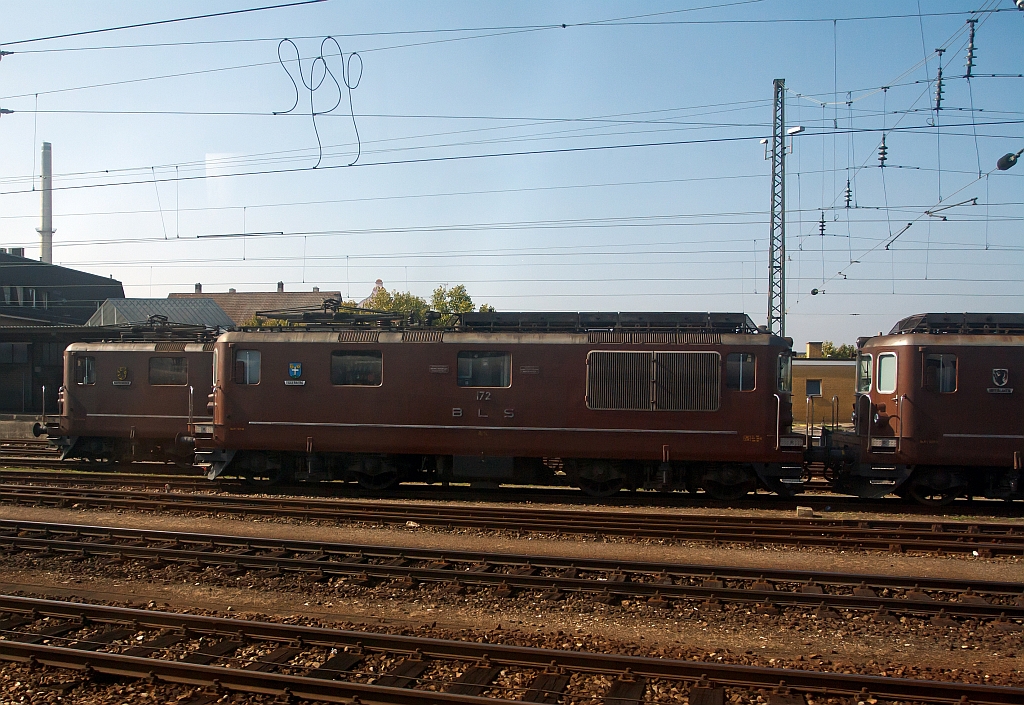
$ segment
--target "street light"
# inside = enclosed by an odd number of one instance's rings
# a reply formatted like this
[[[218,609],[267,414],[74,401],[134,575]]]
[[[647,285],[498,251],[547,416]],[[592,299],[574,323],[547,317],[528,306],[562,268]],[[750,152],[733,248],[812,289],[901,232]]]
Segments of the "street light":
[[[1007,170],[1014,166],[1017,162],[1022,153],[1024,153],[1024,149],[1023,149],[1015,153],[1008,153],[999,158],[997,162],[997,170]],[[1024,0],[1020,1],[1024,2]]]

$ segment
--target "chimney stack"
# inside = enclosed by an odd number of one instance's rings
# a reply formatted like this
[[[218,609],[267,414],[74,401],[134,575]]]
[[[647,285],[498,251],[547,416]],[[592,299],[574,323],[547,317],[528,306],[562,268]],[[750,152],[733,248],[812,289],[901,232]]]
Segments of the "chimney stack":
[[[50,142],[44,142],[42,146],[41,167],[42,180],[41,185],[41,227],[37,230],[41,236],[41,253],[40,260],[45,263],[52,263],[52,237],[54,231],[52,225],[52,159],[51,146]]]
[[[284,285],[283,281],[279,281],[277,285],[277,292],[279,293],[283,293],[284,291]]]
[[[202,285],[201,283],[197,283],[195,284],[195,288],[194,290],[196,294],[201,294],[202,292]]]
[[[807,342],[806,347],[806,357],[810,359],[819,359],[823,357],[822,348],[823,342]]]

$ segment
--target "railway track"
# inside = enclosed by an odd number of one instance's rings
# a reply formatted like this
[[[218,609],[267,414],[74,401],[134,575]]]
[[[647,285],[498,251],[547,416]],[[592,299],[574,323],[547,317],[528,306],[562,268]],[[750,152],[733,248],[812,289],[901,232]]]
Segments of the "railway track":
[[[140,511],[178,511],[272,517],[291,517],[340,523],[414,524],[445,528],[465,528],[551,534],[580,534],[708,542],[715,544],[761,544],[865,550],[941,552],[982,556],[1024,555],[1024,523],[934,521],[809,519],[601,510],[570,510],[427,503],[268,497],[97,489],[55,488],[0,484],[0,503],[43,506],[116,509]]]
[[[723,605],[756,605],[758,610],[772,614],[782,608],[811,609],[821,618],[841,618],[836,610],[876,612],[876,620],[886,620],[890,614],[911,615],[949,624],[952,618],[997,619],[1003,629],[1022,629],[1014,620],[1024,619],[1024,585],[1014,582],[992,582],[809,571],[777,570],[557,557],[316,542],[7,520],[0,521],[0,557],[18,553],[77,562],[95,558],[97,567],[135,561],[153,570],[178,569],[193,575],[209,570],[212,576],[228,578],[247,572],[300,575],[317,581],[337,580],[362,586],[390,580],[410,589],[422,583],[443,584],[457,591],[485,588],[494,590],[498,596],[510,597],[520,591],[530,591],[554,602],[571,593],[607,603],[640,598],[652,606],[670,608],[675,604],[697,604],[702,611],[720,610]]]
[[[427,638],[409,635],[352,631],[22,597],[0,596],[0,659],[78,670],[86,679],[101,674],[205,686],[215,690],[206,703],[230,692],[267,694],[318,701],[351,703],[354,699],[399,705],[498,705],[515,702],[570,703],[600,699],[613,705],[635,705],[655,699],[647,694],[652,684],[665,684],[688,692],[690,703],[723,703],[727,689],[768,689],[768,703],[781,705],[802,702],[805,694],[941,703],[971,702],[980,705],[1015,705],[1024,701],[1024,688],[970,683],[671,659]]]
[[[46,470],[0,469],[0,483],[43,484],[53,487],[87,487],[128,488],[201,492],[271,493],[276,495],[323,498],[390,499],[441,501],[525,501],[537,504],[565,504],[593,506],[792,510],[799,506],[807,506],[817,511],[829,512],[840,511],[961,516],[1024,517],[1024,503],[962,498],[942,507],[925,506],[896,497],[869,500],[830,493],[826,485],[810,484],[801,495],[789,498],[763,492],[730,501],[716,500],[703,493],[625,492],[606,498],[590,497],[573,488],[527,487],[484,489],[467,486],[429,486],[413,483],[382,491],[365,490],[352,483],[331,482],[327,483],[258,486],[242,481],[219,479],[215,482],[208,481],[202,473],[164,464],[138,464],[116,471],[119,466],[97,466],[93,464],[76,464],[65,461],[44,465]]]

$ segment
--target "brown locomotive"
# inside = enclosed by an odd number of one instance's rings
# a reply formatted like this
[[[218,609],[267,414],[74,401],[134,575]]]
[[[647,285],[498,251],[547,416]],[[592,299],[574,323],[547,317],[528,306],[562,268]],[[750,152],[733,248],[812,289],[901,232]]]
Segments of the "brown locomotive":
[[[824,447],[821,452],[835,490],[875,498],[893,491],[925,503],[942,504],[964,495],[1009,499],[1024,499],[1022,460],[1024,453],[1024,314],[921,314],[900,320],[888,335],[858,339],[857,382],[853,432],[823,434]]]
[[[804,437],[791,432],[790,342],[757,329],[744,314],[463,313],[454,327],[406,326],[371,318],[350,317],[348,325],[227,332],[215,343],[212,423],[196,423],[197,461],[208,468],[211,479],[223,474],[259,479],[354,479],[367,488],[383,488],[404,480],[448,482],[569,484],[595,495],[611,494],[623,487],[704,490],[717,497],[735,497],[761,485],[787,494],[801,487]]]
[[[192,465],[194,446],[189,429],[191,423],[209,420],[206,410],[206,397],[212,386],[212,342],[161,341],[141,342],[73,343],[64,353],[64,383],[58,395],[59,417],[44,424],[52,443],[62,448],[62,457],[105,462],[129,462],[133,460],[160,460]],[[193,405],[197,394],[199,409]]]

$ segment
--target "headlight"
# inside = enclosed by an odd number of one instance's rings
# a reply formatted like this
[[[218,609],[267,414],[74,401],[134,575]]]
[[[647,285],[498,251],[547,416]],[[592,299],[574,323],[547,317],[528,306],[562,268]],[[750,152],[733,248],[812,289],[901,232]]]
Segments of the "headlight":
[[[194,433],[197,435],[205,435],[212,436],[214,432],[214,424],[194,424]]]

